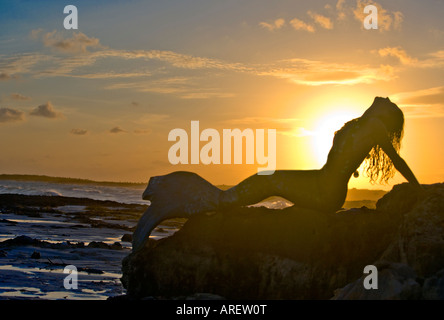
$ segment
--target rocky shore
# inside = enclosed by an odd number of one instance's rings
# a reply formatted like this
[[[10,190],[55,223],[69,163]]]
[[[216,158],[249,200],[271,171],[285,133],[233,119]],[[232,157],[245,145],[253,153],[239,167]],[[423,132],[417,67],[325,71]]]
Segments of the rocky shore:
[[[137,299],[145,297],[166,298],[204,293],[228,299],[444,299],[444,184],[424,185],[425,193],[419,194],[407,184],[396,185],[392,190],[377,202],[376,209],[365,208],[344,210],[328,214],[292,207],[280,210],[272,210],[261,207],[239,208],[210,215],[202,214],[191,217],[180,230],[170,237],[156,241],[151,239],[142,250],[130,253],[122,262],[122,282],[127,291],[127,297]],[[368,265],[375,265],[378,270],[378,290],[368,290],[363,287],[364,269]]]

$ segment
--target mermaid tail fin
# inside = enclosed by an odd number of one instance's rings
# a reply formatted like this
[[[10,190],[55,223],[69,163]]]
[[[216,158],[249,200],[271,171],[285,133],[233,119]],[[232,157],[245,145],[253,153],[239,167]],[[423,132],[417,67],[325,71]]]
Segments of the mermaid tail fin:
[[[161,221],[172,218],[184,217],[186,218],[194,214],[212,211],[216,210],[219,202],[219,197],[222,191],[195,173],[190,172],[178,171],[162,176],[151,177],[147,187],[142,196],[143,200],[150,200],[151,204],[141,217],[133,234],[133,251],[136,251],[143,247],[151,232]]]

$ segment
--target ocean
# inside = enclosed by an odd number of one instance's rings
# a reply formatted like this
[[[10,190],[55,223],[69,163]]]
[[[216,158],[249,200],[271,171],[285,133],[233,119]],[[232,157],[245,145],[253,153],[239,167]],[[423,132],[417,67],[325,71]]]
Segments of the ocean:
[[[142,199],[142,194],[146,186],[123,187],[121,186],[106,186],[98,184],[80,184],[56,183],[37,181],[0,180],[0,194],[13,194],[32,195],[55,196],[62,196],[80,198],[88,198],[96,200],[109,200],[121,203],[136,204],[146,205],[151,203],[150,202]]]
[[[149,201],[142,200],[142,196],[145,186],[108,186],[97,184],[56,183],[37,181],[0,180],[0,195],[60,196],[69,197],[63,205],[58,207],[46,207],[45,202],[48,197],[42,198],[41,204],[29,206],[18,201],[12,208],[8,202],[0,203],[0,299],[51,300],[59,299],[78,300],[104,300],[111,296],[124,294],[125,290],[120,282],[122,259],[131,252],[131,242],[122,238],[125,234],[133,234],[130,228],[136,225],[138,218],[144,211],[143,206],[130,212],[128,205],[150,205]],[[67,265],[75,265],[78,269],[79,290],[68,290],[64,288],[63,282],[66,275],[63,268]],[[95,200],[110,200],[123,204],[112,207],[106,205],[90,208],[86,205],[70,205],[71,198],[87,198]],[[161,226],[153,235],[154,240],[173,234],[177,229],[170,226]]]
[[[147,185],[135,186],[107,186],[99,184],[92,184],[56,183],[37,181],[27,181],[5,180],[0,180],[0,194],[14,194],[31,195],[54,196],[61,196],[79,198],[87,198],[97,200],[109,200],[121,203],[134,204],[149,205],[150,201],[142,200],[142,195]],[[281,209],[292,205],[292,203],[284,199],[276,197],[272,197],[252,206],[264,206],[271,209]]]

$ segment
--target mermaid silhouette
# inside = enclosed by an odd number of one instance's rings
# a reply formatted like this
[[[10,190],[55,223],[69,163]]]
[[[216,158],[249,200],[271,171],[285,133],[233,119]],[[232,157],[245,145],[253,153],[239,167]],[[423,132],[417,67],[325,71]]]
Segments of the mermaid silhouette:
[[[401,109],[387,98],[376,97],[371,105],[361,117],[351,120],[335,133],[332,146],[325,164],[320,170],[277,170],[271,175],[253,175],[228,190],[223,191],[194,173],[179,171],[163,176],[151,177],[142,198],[152,203],[140,219],[133,236],[133,251],[143,247],[151,231],[163,220],[175,217],[188,217],[192,214],[215,211],[222,208],[255,204],[271,196],[280,196],[292,202],[295,206],[325,212],[335,212],[341,208],[346,198],[348,182],[351,176],[357,174],[358,167],[365,161],[365,171],[371,182],[387,182],[395,173],[396,168],[416,189],[423,189],[407,164],[398,154],[404,127],[404,117]]]

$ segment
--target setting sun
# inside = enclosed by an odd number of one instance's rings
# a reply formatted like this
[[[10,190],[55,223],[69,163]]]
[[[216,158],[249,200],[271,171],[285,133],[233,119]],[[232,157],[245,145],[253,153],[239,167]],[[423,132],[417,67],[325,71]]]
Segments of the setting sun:
[[[341,128],[345,123],[355,118],[359,117],[359,114],[348,111],[336,111],[326,115],[317,122],[316,128],[313,133],[313,146],[319,165],[324,165],[327,159],[328,153],[332,145],[335,132]]]

